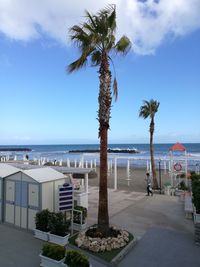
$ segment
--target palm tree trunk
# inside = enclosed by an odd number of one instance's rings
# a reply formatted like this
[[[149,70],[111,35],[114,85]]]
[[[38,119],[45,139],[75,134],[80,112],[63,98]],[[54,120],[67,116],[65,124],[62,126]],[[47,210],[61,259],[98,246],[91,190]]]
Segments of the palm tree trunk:
[[[111,74],[109,70],[109,64],[107,54],[105,51],[102,55],[102,60],[99,71],[100,75],[99,77],[100,81],[99,104],[98,118],[99,122],[99,126],[100,148],[100,171],[99,192],[99,196],[98,219],[98,228],[103,234],[107,235],[109,231],[109,227],[108,204],[107,180],[107,159],[108,137],[109,121],[110,117],[111,103],[112,98],[111,97],[111,87],[110,89],[111,81]]]
[[[102,127],[104,128],[101,130],[100,145],[100,172],[99,191],[99,199],[98,218],[98,227],[100,231],[106,234],[109,230],[109,225],[108,206],[108,202],[107,183],[107,131],[108,131],[106,127]]]
[[[156,170],[155,166],[154,153],[153,138],[154,128],[154,122],[152,118],[150,125],[150,147],[151,163],[152,170],[153,180],[153,188],[156,189],[158,188],[158,184],[156,176]]]

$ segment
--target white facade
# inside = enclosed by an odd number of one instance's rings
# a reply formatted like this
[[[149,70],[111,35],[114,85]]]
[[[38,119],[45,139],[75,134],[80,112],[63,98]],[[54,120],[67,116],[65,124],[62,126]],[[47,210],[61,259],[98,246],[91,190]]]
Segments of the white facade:
[[[1,163],[0,164],[0,222],[1,222],[4,215],[4,207],[3,209],[4,201],[4,179],[8,176],[12,174],[16,173],[20,171],[20,169],[14,167],[7,164]]]
[[[19,172],[15,173],[9,175],[4,178],[3,189],[4,195],[4,199],[2,207],[3,211],[3,221],[10,224],[26,229],[31,229],[35,228],[35,216],[37,212],[47,208],[51,211],[58,211],[58,204],[59,200],[58,195],[58,186],[62,185],[66,182],[69,182],[69,178],[61,173],[57,171],[50,168],[38,168],[24,171],[20,170]],[[0,187],[2,188],[2,183]]]

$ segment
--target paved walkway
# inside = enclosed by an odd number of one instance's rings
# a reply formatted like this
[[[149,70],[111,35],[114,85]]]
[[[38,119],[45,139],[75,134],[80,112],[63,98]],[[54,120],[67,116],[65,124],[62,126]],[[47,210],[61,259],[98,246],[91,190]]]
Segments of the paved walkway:
[[[140,241],[128,255],[120,262],[119,267],[164,267],[200,267],[200,247],[195,246],[192,235],[187,233],[161,228],[150,228],[145,234]]]
[[[40,263],[40,261],[39,256],[43,242],[33,237],[33,235],[28,232],[16,229],[17,228],[9,227],[10,226],[0,224],[0,267],[39,267]]]
[[[180,267],[200,267],[200,247],[194,245],[194,226],[192,220],[185,219],[183,204],[178,197],[172,197],[156,194],[152,197],[147,197],[144,193],[109,190],[109,205],[110,223],[123,227],[131,232],[140,239],[138,243],[118,265],[120,267],[158,267],[163,266]],[[32,234],[4,225],[0,225],[0,266],[5,267],[39,267],[39,255],[42,246],[42,242],[34,238]],[[89,187],[89,202],[88,223],[92,224],[96,223],[97,216],[98,194],[98,187]],[[96,261],[91,259],[92,266],[97,267],[104,267],[105,265]]]

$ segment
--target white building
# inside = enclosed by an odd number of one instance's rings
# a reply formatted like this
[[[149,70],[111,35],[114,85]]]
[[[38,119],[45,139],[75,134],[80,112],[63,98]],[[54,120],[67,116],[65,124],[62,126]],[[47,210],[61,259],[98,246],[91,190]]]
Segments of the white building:
[[[41,168],[25,170],[21,170],[6,164],[0,164],[0,185],[1,215],[1,220],[6,223],[26,229],[31,229],[35,228],[35,216],[37,212],[41,210],[46,209],[57,212],[59,208],[58,186],[70,181],[69,177],[49,167],[45,168]]]

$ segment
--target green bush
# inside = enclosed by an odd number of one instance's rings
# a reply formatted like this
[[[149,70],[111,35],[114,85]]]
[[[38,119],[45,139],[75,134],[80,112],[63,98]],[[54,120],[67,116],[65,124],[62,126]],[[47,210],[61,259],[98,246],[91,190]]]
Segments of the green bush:
[[[200,175],[194,174],[192,174],[191,179],[192,179],[192,183],[193,203],[196,208],[196,212],[199,213],[200,213]]]
[[[42,251],[42,255],[58,261],[59,261],[65,257],[65,248],[62,246],[53,244],[45,243],[43,246]]]
[[[186,186],[184,181],[181,181],[179,185],[179,189],[184,190],[188,190],[188,187]]]
[[[49,223],[51,215],[51,212],[47,209],[41,211],[36,213],[35,221],[36,227],[36,229],[46,232],[50,231],[49,230]]]
[[[79,224],[81,224],[81,213],[76,211],[76,210],[81,211],[82,211],[82,222],[84,225],[85,221],[85,220],[87,216],[87,208],[81,206],[77,206],[74,208],[73,215],[73,222]]]
[[[90,265],[88,259],[85,255],[78,251],[72,250],[71,251],[67,251],[64,262],[66,264],[70,267],[89,267]]]
[[[51,233],[59,236],[63,236],[67,235],[67,234],[69,230],[70,222],[68,219],[66,222],[65,217],[65,215],[61,212],[57,212],[59,213],[51,213],[51,217],[49,223],[49,228]]]

